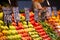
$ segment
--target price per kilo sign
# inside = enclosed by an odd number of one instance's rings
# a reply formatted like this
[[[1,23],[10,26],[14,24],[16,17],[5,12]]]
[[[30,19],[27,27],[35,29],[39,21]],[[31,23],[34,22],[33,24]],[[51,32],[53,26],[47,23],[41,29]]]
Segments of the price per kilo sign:
[[[29,21],[29,8],[23,8],[25,9],[26,21]]]
[[[38,12],[39,13],[38,9],[34,9],[34,17],[35,21],[38,21],[38,14],[39,16]]]
[[[12,12],[11,8],[7,7],[2,7],[2,8],[4,15],[4,20],[6,24],[7,22],[7,20],[11,22],[12,20],[11,21],[12,17],[11,14]]]
[[[19,8],[17,7],[13,7],[14,18],[15,22],[19,22],[20,20],[19,12]]]

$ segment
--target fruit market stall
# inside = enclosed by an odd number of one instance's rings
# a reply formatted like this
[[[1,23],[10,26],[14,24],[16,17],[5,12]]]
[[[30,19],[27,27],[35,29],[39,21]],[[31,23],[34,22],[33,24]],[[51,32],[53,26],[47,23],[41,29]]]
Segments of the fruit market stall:
[[[19,7],[16,4],[13,3],[11,7],[11,4],[5,6],[1,6],[2,9],[2,11],[0,11],[0,40],[60,40],[60,22],[59,19],[60,19],[60,15],[59,14],[60,14],[60,11],[57,11],[58,14],[57,14],[57,16],[54,13],[55,10],[54,10],[51,12],[51,11],[49,11],[51,13],[51,15],[47,15],[43,13],[48,13],[46,9],[47,7],[43,7],[44,9],[43,10],[37,10],[37,9],[35,9],[33,11],[32,10],[30,10],[31,8],[24,8],[23,10],[19,10]],[[42,15],[40,13],[42,13]],[[46,16],[47,18],[45,18]],[[34,12],[33,12],[34,11]]]

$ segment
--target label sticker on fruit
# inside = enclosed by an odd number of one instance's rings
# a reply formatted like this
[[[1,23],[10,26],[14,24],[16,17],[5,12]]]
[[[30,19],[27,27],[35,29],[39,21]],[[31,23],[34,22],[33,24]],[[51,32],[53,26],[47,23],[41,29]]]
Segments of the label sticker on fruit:
[[[52,16],[52,12],[51,7],[47,7],[46,11],[47,10],[49,16]]]
[[[2,8],[4,15],[4,20],[7,25],[7,20],[11,22],[12,21],[12,17],[8,17],[11,16],[12,11],[10,7],[2,7]],[[9,18],[9,19],[8,20],[8,18]]]
[[[26,21],[29,21],[29,8],[24,8],[26,17]]]
[[[20,20],[19,11],[19,7],[13,7],[14,18],[15,22],[19,22]]]
[[[57,8],[56,7],[52,7],[54,12],[54,15],[57,16]]]
[[[39,14],[38,9],[34,9],[34,17],[35,21],[38,21],[38,12]]]

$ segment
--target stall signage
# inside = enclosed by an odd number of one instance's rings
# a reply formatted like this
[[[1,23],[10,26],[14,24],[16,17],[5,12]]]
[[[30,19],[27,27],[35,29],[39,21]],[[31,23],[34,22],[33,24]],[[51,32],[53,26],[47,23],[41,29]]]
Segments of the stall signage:
[[[12,12],[11,8],[7,7],[2,7],[2,8],[4,15],[4,20],[6,24],[8,20],[10,23],[12,21],[12,17],[11,14]]]
[[[52,7],[54,12],[54,15],[57,16],[57,8],[56,7]]]
[[[52,12],[51,7],[47,7],[47,11],[50,17],[51,15],[52,17]]]
[[[20,20],[19,11],[19,7],[13,7],[14,18],[15,22],[19,22]]]
[[[35,21],[38,21],[38,12],[39,14],[38,9],[34,9],[34,17]]]
[[[26,17],[26,21],[29,21],[29,8],[24,8]]]

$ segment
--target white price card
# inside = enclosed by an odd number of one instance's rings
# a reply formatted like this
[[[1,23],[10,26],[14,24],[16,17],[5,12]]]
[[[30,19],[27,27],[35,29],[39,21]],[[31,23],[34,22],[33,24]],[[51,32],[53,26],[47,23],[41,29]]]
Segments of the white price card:
[[[47,7],[47,9],[46,9],[48,13],[49,16],[52,16],[52,11],[51,7]]]
[[[38,9],[34,9],[34,17],[35,21],[38,21],[38,17],[39,13]]]
[[[26,21],[29,21],[29,8],[24,8],[26,17]]]
[[[11,22],[12,21],[11,13],[12,13],[12,11],[10,7],[2,7],[3,13],[4,13],[4,22],[7,23],[7,20]],[[8,18],[10,18],[8,19]],[[10,16],[10,17],[9,17]]]
[[[52,7],[54,12],[54,15],[57,16],[57,8],[56,7]]]
[[[20,20],[19,11],[19,7],[13,7],[14,18],[15,22],[19,22]]]

